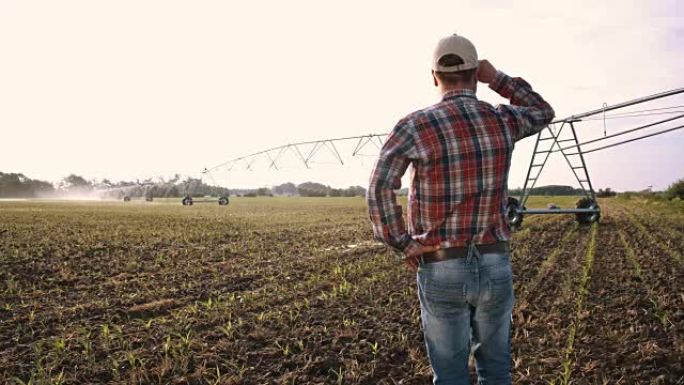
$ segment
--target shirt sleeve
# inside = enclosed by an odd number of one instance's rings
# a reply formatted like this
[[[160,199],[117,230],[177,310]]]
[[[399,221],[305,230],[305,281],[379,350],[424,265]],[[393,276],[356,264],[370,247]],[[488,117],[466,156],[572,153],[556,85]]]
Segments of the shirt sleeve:
[[[380,151],[379,157],[371,174],[367,197],[370,219],[372,223],[374,238],[406,254],[410,254],[422,246],[408,234],[402,214],[402,207],[397,204],[395,190],[401,188],[401,179],[410,163],[417,159],[418,153],[413,135],[413,125],[405,119],[398,123],[388,136]]]
[[[555,113],[552,107],[537,93],[533,91],[531,86],[522,78],[512,78],[498,70],[494,80],[490,83],[489,87],[503,97],[510,100],[511,105],[500,105],[496,107],[497,111],[503,118],[513,137],[516,141],[535,134],[539,132],[553,120]]]

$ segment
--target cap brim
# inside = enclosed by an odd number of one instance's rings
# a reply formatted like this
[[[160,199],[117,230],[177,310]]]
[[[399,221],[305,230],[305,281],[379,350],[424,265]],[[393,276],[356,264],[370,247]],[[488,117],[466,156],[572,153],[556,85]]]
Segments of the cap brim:
[[[433,69],[434,71],[439,72],[446,72],[444,73],[453,72],[459,72],[469,70],[476,68],[477,68],[478,64],[460,64],[462,65],[450,66],[445,66],[435,65]]]

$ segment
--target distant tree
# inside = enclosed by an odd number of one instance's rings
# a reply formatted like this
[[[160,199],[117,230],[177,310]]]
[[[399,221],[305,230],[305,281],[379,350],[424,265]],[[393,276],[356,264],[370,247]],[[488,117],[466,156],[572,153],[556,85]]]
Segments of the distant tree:
[[[256,194],[258,196],[273,196],[273,195],[269,189],[265,187],[263,187],[257,189]]]
[[[560,185],[550,185],[546,186],[541,186],[530,189],[530,195],[560,196],[569,196],[582,194],[583,190],[579,188],[573,188],[572,186]],[[508,189],[508,196],[514,196],[522,194],[522,188]]]
[[[166,182],[166,183],[171,184],[176,184],[181,180],[181,176],[177,173],[167,181]],[[164,178],[160,178],[162,182],[164,182]]]
[[[272,187],[272,193],[275,195],[286,195],[290,196],[299,194],[296,185],[292,183],[288,182],[277,186]]]
[[[324,197],[328,195],[329,187],[319,183],[311,182],[306,182],[297,186],[297,189],[300,196],[307,197]]]
[[[62,179],[59,186],[60,189],[67,193],[79,193],[90,192],[93,188],[93,184],[89,181],[82,177],[74,174],[70,174],[70,175]]]
[[[110,186],[115,185],[109,179],[105,178],[100,183],[100,185],[105,186]]]
[[[51,183],[43,181],[31,179],[20,173],[4,173],[0,172],[0,197],[7,198],[27,198],[50,195],[54,193],[54,187]]]
[[[55,191],[54,186],[50,183],[45,181],[35,180],[31,180],[30,183],[31,188],[33,197],[44,197],[53,195]]]
[[[175,184],[171,184],[167,190],[165,192],[164,197],[179,197],[180,195],[178,188]]]
[[[617,195],[617,193],[613,191],[612,191],[610,187],[609,187],[605,189],[599,189],[597,193],[596,194],[597,197],[613,197]]]
[[[0,196],[7,198],[11,197],[16,198],[21,198],[26,197],[31,194],[30,188],[27,183],[28,178],[26,178],[23,174],[11,173],[0,173]]]
[[[364,187],[358,186],[350,186],[350,187],[345,190],[344,189],[343,195],[348,197],[365,196],[366,194],[366,190]]]
[[[684,178],[683,178],[676,181],[668,187],[668,188],[665,193],[666,197],[670,199],[678,198],[684,200]]]

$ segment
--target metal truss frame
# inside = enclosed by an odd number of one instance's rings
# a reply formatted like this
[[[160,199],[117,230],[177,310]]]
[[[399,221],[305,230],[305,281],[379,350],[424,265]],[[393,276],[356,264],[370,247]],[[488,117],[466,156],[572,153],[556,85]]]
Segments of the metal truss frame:
[[[617,110],[683,93],[684,87],[668,91],[624,102],[611,106],[606,105],[602,108],[586,112],[555,121],[538,133],[522,192],[514,209],[518,215],[533,214],[578,214],[597,220],[600,215],[600,210],[585,159],[585,154],[601,150],[634,141],[684,128],[684,124],[661,131],[601,147],[585,150],[582,146],[588,145],[640,130],[655,127],[684,117],[684,113],[679,115],[609,135],[599,138],[580,143],[578,137],[575,124],[599,115],[606,119],[606,112]],[[561,153],[583,192],[589,207],[579,207],[572,209],[527,209],[525,205],[543,170],[552,153]],[[621,116],[613,114],[613,117],[633,117],[656,115],[650,110],[649,114],[625,113]],[[663,112],[666,113],[680,113],[684,111],[678,110]],[[550,142],[550,147],[544,147]]]
[[[243,165],[246,170],[253,171],[252,166],[257,159],[261,158],[265,158],[269,164],[268,169],[272,169],[279,170],[278,163],[285,154],[289,152],[307,168],[311,168],[313,157],[325,148],[334,156],[336,162],[344,166],[344,159],[337,147],[336,143],[356,140],[356,144],[351,155],[356,156],[361,155],[361,151],[372,144],[378,150],[382,147],[383,139],[388,134],[368,134],[365,135],[308,141],[304,142],[292,143],[271,148],[233,159],[210,168],[206,168],[201,172],[205,174],[213,172],[223,167],[228,171],[232,171],[236,166]]]

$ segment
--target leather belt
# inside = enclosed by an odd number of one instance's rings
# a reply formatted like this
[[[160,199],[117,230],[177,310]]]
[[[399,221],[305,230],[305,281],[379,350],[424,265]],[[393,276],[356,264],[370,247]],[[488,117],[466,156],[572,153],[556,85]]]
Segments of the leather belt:
[[[466,258],[468,255],[468,246],[464,247],[454,247],[446,248],[422,254],[422,261],[425,263],[431,263],[453,259],[460,258]],[[490,244],[483,244],[475,245],[480,255],[485,254],[495,253],[499,254],[504,253],[509,253],[509,243],[505,241],[501,241]]]

